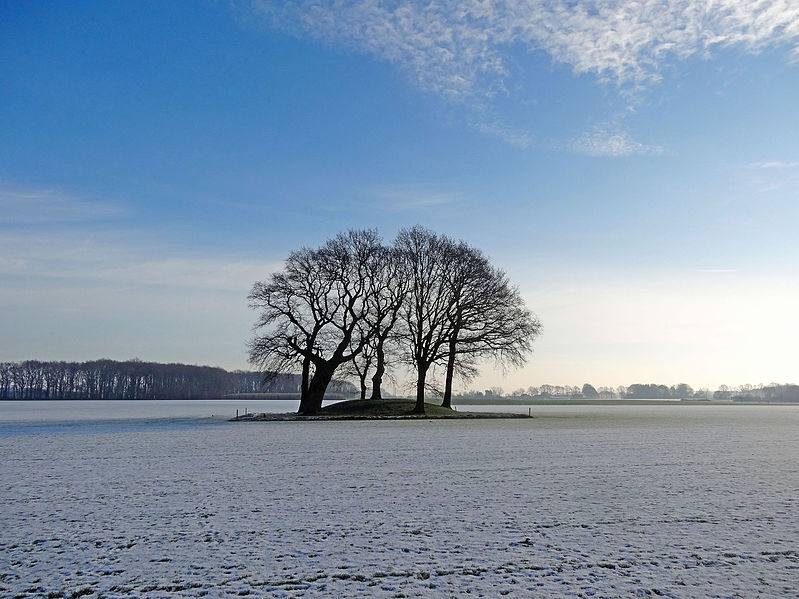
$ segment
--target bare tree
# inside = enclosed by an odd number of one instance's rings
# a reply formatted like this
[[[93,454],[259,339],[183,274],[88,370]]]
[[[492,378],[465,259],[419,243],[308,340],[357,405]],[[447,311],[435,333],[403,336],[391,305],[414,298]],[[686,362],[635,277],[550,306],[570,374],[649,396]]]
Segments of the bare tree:
[[[446,282],[448,259],[453,254],[454,242],[446,236],[438,235],[419,226],[400,231],[394,244],[404,264],[408,279],[408,296],[402,310],[402,316],[405,329],[403,337],[407,347],[409,360],[416,371],[416,402],[413,413],[424,414],[424,398],[428,372],[433,364],[442,359],[446,352],[449,330],[449,312],[452,301],[449,287]]]
[[[366,397],[367,387],[367,381],[373,365],[376,359],[376,350],[374,344],[374,337],[371,337],[370,342],[366,343],[361,351],[353,357],[351,361],[343,365],[338,376],[348,379],[353,378],[358,381],[359,395],[359,399],[363,401]]]
[[[12,379],[12,374],[13,364],[5,362],[0,362],[0,399],[11,399]]]
[[[402,258],[401,252],[395,247],[383,246],[377,250],[375,258],[372,262],[373,269],[370,273],[372,288],[371,298],[373,307],[367,320],[371,328],[370,348],[373,352],[375,370],[372,379],[372,390],[371,399],[376,400],[382,399],[382,382],[389,366],[387,357],[396,354],[397,343],[401,312],[408,295],[409,279],[405,262]]]
[[[256,337],[250,344],[250,362],[269,371],[280,371],[302,363],[303,383],[299,413],[314,414],[320,409],[325,392],[337,368],[360,354],[370,339],[373,329],[366,325],[373,309],[374,288],[370,275],[375,269],[374,263],[380,256],[381,240],[375,231],[363,230],[336,235],[317,250],[305,250],[290,254],[283,272],[273,274],[267,282],[255,284],[249,297],[250,307],[261,310],[255,329],[266,329],[265,333]]]
[[[273,273],[268,281],[255,283],[248,297],[250,307],[260,311],[254,329],[268,331],[255,337],[249,344],[249,361],[264,371],[267,378],[283,372],[294,372],[298,366],[301,372],[301,403],[306,399],[311,373],[312,357],[320,333],[328,322],[327,311],[327,297],[332,291],[333,283],[322,268],[317,252],[308,248],[303,248],[291,253],[286,260],[284,271]]]
[[[457,356],[468,356],[475,360],[493,358],[502,368],[522,366],[532,349],[532,341],[541,332],[541,324],[526,307],[517,289],[511,285],[505,273],[491,265],[488,259],[478,250],[460,242],[456,247],[452,248],[445,280],[449,288],[450,304],[448,313],[449,327],[447,346],[447,365],[443,403],[443,407],[451,407],[452,385]]]
[[[395,247],[380,246],[375,248],[374,258],[369,261],[368,267],[369,295],[370,307],[360,326],[368,329],[368,342],[349,364],[343,366],[345,375],[359,380],[361,400],[366,398],[367,380],[372,372],[371,381],[372,392],[370,399],[382,399],[382,384],[390,365],[389,358],[396,357],[396,330],[399,322],[400,310],[407,294],[407,279],[404,275],[403,264]]]

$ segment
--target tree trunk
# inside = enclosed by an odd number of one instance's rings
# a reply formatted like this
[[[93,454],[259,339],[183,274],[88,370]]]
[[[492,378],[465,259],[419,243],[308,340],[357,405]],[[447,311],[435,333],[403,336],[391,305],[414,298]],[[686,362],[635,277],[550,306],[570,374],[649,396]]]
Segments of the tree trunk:
[[[365,369],[363,374],[359,375],[360,387],[360,400],[365,400],[366,396],[366,373]]]
[[[301,396],[299,408],[297,413],[301,415],[303,414],[310,413],[310,404],[307,391],[305,394]]]
[[[416,397],[416,403],[412,413],[424,415],[425,413],[424,399],[425,393],[425,385],[427,370],[428,369],[427,365],[418,365],[418,373]]]
[[[328,364],[319,365],[317,363],[314,374],[310,381],[306,398],[301,403],[300,415],[315,415],[321,408],[325,393],[335,371],[335,367]]]
[[[457,341],[456,335],[449,341],[449,355],[447,365],[444,394],[442,403],[442,407],[451,408],[452,386],[454,373],[455,357],[455,353]]]
[[[382,393],[381,388],[383,375],[385,372],[385,358],[382,341],[379,341],[376,350],[376,367],[374,376],[372,378],[372,391],[371,400],[382,400]]]
[[[299,415],[306,412],[308,408],[308,393],[310,373],[310,358],[306,356],[303,360],[302,373],[300,392],[300,405],[298,411]]]

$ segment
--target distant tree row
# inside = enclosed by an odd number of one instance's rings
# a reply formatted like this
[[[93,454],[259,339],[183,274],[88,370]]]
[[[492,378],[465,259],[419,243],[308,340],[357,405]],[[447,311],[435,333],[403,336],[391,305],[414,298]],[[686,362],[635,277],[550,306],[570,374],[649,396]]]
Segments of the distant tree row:
[[[275,393],[300,394],[302,379],[299,374],[283,373],[266,375],[262,372],[228,371],[217,367],[147,362],[136,359],[125,361],[101,359],[84,362],[42,361],[0,362],[0,400],[19,399],[173,399],[216,398],[224,395],[246,393]],[[518,389],[506,394],[499,386],[481,391],[473,390],[460,393],[454,397],[496,399],[501,397],[523,399],[537,398],[604,399],[708,399],[742,402],[799,402],[799,385],[787,384],[720,386],[715,392],[705,388],[694,391],[688,384],[669,386],[654,384],[634,384],[627,387],[595,387],[587,383],[581,386],[544,385]],[[338,378],[331,381],[327,391],[350,395],[359,391],[350,382]]]
[[[782,385],[773,384],[766,386],[754,387],[748,386],[748,389],[740,389],[736,392],[728,391],[730,400],[738,402],[799,402],[799,385],[792,384]]]
[[[627,387],[623,386],[613,387],[595,387],[588,383],[581,385],[551,385],[531,386],[526,389],[521,388],[512,392],[509,397],[531,398],[536,397],[540,398],[583,399],[674,399],[693,398],[696,393],[689,385],[682,383],[671,387],[658,384],[633,384]],[[497,388],[483,392],[466,392],[463,396],[475,395],[485,397],[503,395],[502,389]],[[706,390],[701,390],[702,395],[704,398]]]
[[[340,234],[316,248],[303,248],[290,253],[283,268],[264,281],[255,283],[249,296],[250,306],[257,311],[256,336],[249,344],[250,363],[267,372],[298,372],[301,376],[300,414],[313,414],[320,410],[324,394],[336,372],[358,378],[363,399],[370,380],[373,400],[382,398],[382,384],[389,371],[403,365],[412,369],[416,380],[416,413],[424,413],[425,391],[435,389],[442,393],[444,406],[450,406],[454,376],[468,378],[476,373],[479,361],[490,357],[503,367],[523,365],[541,327],[503,271],[493,266],[481,250],[418,226],[402,230],[391,244],[385,244],[375,230],[355,230]],[[438,389],[432,379],[437,368],[443,371],[443,389]]]
[[[628,387],[626,392],[622,394],[622,397],[630,399],[685,399],[694,397],[694,390],[687,384],[682,383],[678,385],[669,387],[661,384],[633,384]]]
[[[480,397],[489,398],[503,397],[524,399],[539,398],[563,398],[614,399],[619,397],[617,390],[611,387],[602,387],[596,388],[590,384],[586,383],[582,386],[560,385],[552,385],[546,384],[539,386],[530,386],[526,388],[519,388],[506,394],[502,388],[496,386],[483,391],[471,390],[460,393],[457,397],[468,398]]]
[[[119,361],[101,359],[84,362],[46,361],[32,360],[0,363],[0,399],[175,399],[216,398],[227,394],[263,392],[284,393],[298,393],[300,377],[290,374],[279,374],[265,379],[262,372],[231,371],[216,367],[146,362],[138,360]],[[347,386],[336,382],[336,390],[350,390]]]
[[[470,390],[457,394],[461,398],[481,398],[492,399],[502,397],[517,399],[547,398],[564,399],[676,399],[712,400],[746,402],[799,402],[799,385],[788,384],[750,385],[743,385],[733,388],[722,384],[715,392],[705,388],[694,390],[691,386],[684,383],[671,386],[659,384],[633,384],[629,386],[607,387],[598,387],[585,383],[582,387],[566,385],[543,385],[517,389],[507,394],[499,387],[483,390]]]

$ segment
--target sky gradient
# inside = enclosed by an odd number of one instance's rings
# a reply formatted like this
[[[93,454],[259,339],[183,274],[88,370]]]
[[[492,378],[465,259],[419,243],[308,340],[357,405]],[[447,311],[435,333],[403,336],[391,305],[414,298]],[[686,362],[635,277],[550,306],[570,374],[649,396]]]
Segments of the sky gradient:
[[[66,6],[0,1],[0,360],[130,358],[247,368],[245,347],[255,315],[245,306],[249,287],[278,266],[292,248],[315,244],[347,228],[377,227],[387,240],[401,227],[420,224],[479,246],[514,280],[545,327],[528,367],[504,376],[488,365],[474,387],[567,384],[689,383],[695,387],[796,381],[799,219],[799,5],[788,0],[704,1],[344,2],[315,1],[290,4],[263,2],[113,2]]]

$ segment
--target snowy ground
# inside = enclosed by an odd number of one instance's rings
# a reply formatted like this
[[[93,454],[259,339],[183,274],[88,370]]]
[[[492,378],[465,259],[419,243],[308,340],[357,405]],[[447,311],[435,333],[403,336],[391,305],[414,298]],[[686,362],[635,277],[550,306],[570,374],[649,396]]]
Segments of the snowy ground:
[[[7,597],[406,597],[566,597],[666,596],[671,597],[799,597],[799,407],[606,406],[571,409],[534,407],[534,420],[398,422],[232,423],[198,420],[196,426],[85,429],[0,436],[0,596]]]

